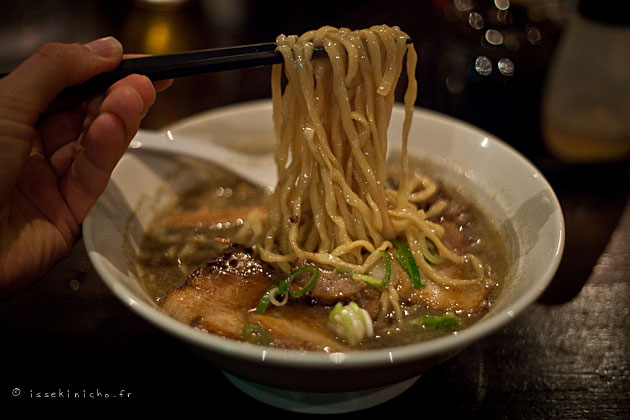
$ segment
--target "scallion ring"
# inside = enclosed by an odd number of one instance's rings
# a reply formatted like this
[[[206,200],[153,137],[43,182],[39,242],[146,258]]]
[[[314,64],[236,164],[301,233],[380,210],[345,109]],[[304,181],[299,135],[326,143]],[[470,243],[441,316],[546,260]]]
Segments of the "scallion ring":
[[[335,271],[335,273],[342,275],[348,275],[349,273],[350,272],[342,267],[336,267],[334,271]]]
[[[371,337],[374,335],[373,323],[369,314],[366,310],[359,307],[355,302],[351,301],[349,304],[344,306],[341,302],[338,302],[329,314],[329,325],[338,337],[345,339],[351,346],[358,345],[363,339]]]
[[[364,281],[367,285],[375,287],[382,287],[383,285],[383,280],[380,280],[374,277],[364,274],[354,274],[353,273],[352,278],[356,280],[360,280]]]
[[[287,303],[289,295],[290,297],[297,298],[301,297],[310,291],[314,286],[318,278],[319,270],[316,266],[311,265],[301,267],[301,268],[291,273],[277,285],[272,285],[263,295],[257,304],[256,311],[257,314],[263,314],[266,310],[269,304],[272,303],[277,306],[281,306]],[[313,275],[307,284],[301,289],[297,291],[290,290],[289,285],[296,277],[304,272],[309,270],[313,271]],[[275,297],[279,294],[283,294],[284,296],[282,300],[278,301]]]
[[[395,254],[394,252],[394,257],[403,270],[408,274],[410,274],[407,264],[406,260],[400,253],[396,252]]]
[[[424,281],[420,275],[418,267],[412,254],[407,245],[399,241],[392,241],[396,247],[401,256],[404,261],[405,266],[402,266],[404,270],[406,265],[406,270],[412,280],[412,284],[415,289],[419,289],[420,287],[424,286]]]
[[[380,280],[372,276],[364,274],[353,274],[352,277],[353,279],[360,280],[364,281],[368,286],[379,287],[384,287],[390,281],[391,275],[391,262],[388,254],[385,250],[380,250],[380,252],[383,257],[385,265],[385,274],[384,279]]]
[[[271,343],[271,338],[268,331],[265,328],[258,324],[250,323],[246,323],[243,327],[241,333],[241,337],[244,342],[250,342],[255,344],[261,344],[267,346]],[[259,337],[259,343],[252,340],[253,337]]]
[[[275,287],[270,290],[269,291],[269,299],[272,304],[276,306],[281,306],[285,305],[288,301],[289,296],[287,292],[282,293],[282,300],[277,300],[276,296],[280,293],[279,288],[280,287]]]
[[[437,316],[433,316],[425,314],[421,316],[418,322],[422,326],[430,327],[437,330],[445,332],[451,332],[459,330],[461,326],[461,323],[458,317],[454,313],[450,312],[446,312],[445,314]]]
[[[269,287],[269,288],[263,295],[259,301],[256,308],[256,313],[259,314],[263,314],[266,310],[270,302],[271,295],[271,291],[278,288],[278,286],[277,285],[273,285]]]
[[[313,265],[305,265],[296,270],[292,272],[284,279],[280,282],[279,286],[279,292],[283,293],[288,291],[289,295],[294,298],[298,298],[303,296],[311,290],[315,285],[319,275],[319,270],[317,266]],[[300,275],[307,271],[312,271],[313,273],[310,279],[306,285],[301,289],[297,291],[291,290],[290,285],[295,278]]]

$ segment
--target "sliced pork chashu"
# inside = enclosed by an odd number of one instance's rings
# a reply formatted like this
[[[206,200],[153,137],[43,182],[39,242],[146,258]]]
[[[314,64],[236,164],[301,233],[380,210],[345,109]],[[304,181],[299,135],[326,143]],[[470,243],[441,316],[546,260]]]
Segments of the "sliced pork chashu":
[[[256,314],[255,309],[260,299],[272,284],[277,283],[267,266],[252,254],[251,250],[238,246],[232,246],[193,273],[188,279],[185,285],[171,292],[163,301],[163,309],[171,316],[178,320],[203,331],[234,339],[240,340],[244,325],[251,323],[261,325],[269,332],[272,346],[307,350],[332,351],[348,351],[345,347],[337,342],[326,333],[327,312],[299,302],[300,309],[287,307],[276,307],[270,306],[264,314]]]

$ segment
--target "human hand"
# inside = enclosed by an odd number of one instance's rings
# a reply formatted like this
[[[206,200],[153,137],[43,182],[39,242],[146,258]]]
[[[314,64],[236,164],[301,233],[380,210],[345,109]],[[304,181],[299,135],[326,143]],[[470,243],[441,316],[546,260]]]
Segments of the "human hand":
[[[43,118],[42,113],[65,88],[84,82],[100,73],[113,70],[123,58],[122,46],[116,39],[108,37],[84,45],[72,44],[46,44],[8,75],[0,80],[0,298],[10,296],[25,288],[46,272],[58,261],[69,254],[80,233],[80,225],[106,186],[112,171],[137,131],[141,120],[155,100],[155,92],[168,87],[169,81],[153,83],[145,76],[131,75],[115,83],[103,94],[98,95],[75,107]]]

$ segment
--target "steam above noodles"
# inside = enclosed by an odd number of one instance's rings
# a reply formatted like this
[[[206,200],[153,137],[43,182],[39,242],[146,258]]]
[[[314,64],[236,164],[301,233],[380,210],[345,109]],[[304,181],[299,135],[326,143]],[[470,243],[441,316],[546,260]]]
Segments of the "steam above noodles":
[[[484,274],[483,263],[472,254],[456,255],[444,246],[440,239],[444,232],[439,224],[429,221],[424,209],[418,209],[418,204],[437,187],[427,178],[408,180],[407,145],[417,89],[415,74],[417,55],[407,35],[398,28],[383,25],[356,31],[326,26],[299,36],[278,36],[277,41],[278,51],[284,56],[284,64],[275,65],[272,71],[273,115],[277,145],[275,154],[278,176],[273,205],[266,222],[265,233],[256,248],[262,259],[288,272],[298,259],[336,267],[358,274],[367,273],[382,257],[382,252],[395,247],[396,241],[406,242],[420,271],[429,279],[443,286],[455,287],[481,281]],[[388,170],[387,161],[388,129],[395,98],[395,87],[405,69],[408,83],[404,97],[405,111],[401,143],[400,180],[396,189],[387,189]],[[469,264],[477,277],[470,279],[452,278],[434,268],[427,260],[427,243],[435,248],[432,253],[455,264]],[[314,47],[324,47],[328,58],[312,59]]]

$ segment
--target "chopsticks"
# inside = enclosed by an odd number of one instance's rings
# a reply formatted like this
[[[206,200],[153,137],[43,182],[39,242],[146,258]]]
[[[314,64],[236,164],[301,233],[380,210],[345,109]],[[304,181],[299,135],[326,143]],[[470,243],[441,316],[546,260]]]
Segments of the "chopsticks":
[[[82,84],[66,89],[46,111],[45,115],[62,110],[87,98],[105,90],[115,82],[131,74],[140,74],[145,75],[154,81],[198,75],[216,72],[277,64],[284,61],[282,55],[276,51],[276,44],[273,42],[222,48],[202,50],[171,54],[137,57],[122,60],[118,67],[111,72],[103,73]],[[312,58],[321,58],[327,55],[323,47],[315,47]],[[407,43],[412,43],[411,39],[407,39]],[[0,74],[1,78],[7,74]]]
[[[140,57],[126,59],[112,72],[99,75],[88,82],[102,86],[108,86],[126,76],[135,73],[146,75],[152,80],[162,80],[251,67],[257,67],[281,63],[284,61],[282,55],[276,51],[276,42],[270,42],[222,48],[202,50],[171,54]],[[314,47],[313,58],[321,58],[327,56],[323,47]],[[412,39],[408,39],[407,44],[412,43]]]
[[[162,55],[149,56],[125,59],[114,71],[97,76],[95,83],[110,84],[128,75],[136,73],[145,75],[155,81],[244,68],[264,66],[283,62],[282,57],[276,50],[276,44],[272,42],[204,50]]]
[[[229,47],[170,54],[138,57],[123,59],[117,68],[110,72],[100,74],[82,84],[68,88],[44,111],[43,117],[68,108],[100,92],[104,92],[107,88],[117,81],[131,74],[142,74],[155,81],[251,67],[258,67],[284,62],[281,54],[276,52],[276,46],[275,42],[270,42]],[[322,48],[316,48],[313,57],[321,57],[326,53]],[[8,74],[0,74],[0,78]]]
[[[100,74],[82,84],[65,89],[45,111],[43,117],[68,108],[106,89],[117,81],[131,74],[140,74],[145,75],[154,81],[190,76],[222,71],[269,65],[283,62],[282,54],[276,53],[276,44],[273,42],[194,51],[162,55],[146,56],[123,59],[117,68],[110,72]],[[8,74],[0,74],[0,78]]]

